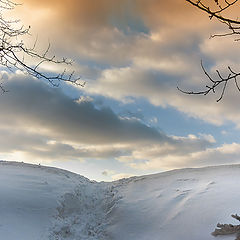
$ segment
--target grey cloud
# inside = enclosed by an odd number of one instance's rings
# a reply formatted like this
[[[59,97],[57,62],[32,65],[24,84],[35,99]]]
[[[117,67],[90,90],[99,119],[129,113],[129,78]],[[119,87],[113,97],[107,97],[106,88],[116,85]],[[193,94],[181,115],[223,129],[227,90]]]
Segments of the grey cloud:
[[[75,101],[63,93],[60,88],[54,88],[38,80],[25,78],[22,76],[15,76],[7,81],[5,87],[11,91],[2,97],[0,103],[0,109],[2,116],[0,120],[1,125],[0,132],[1,136],[0,145],[0,149],[2,153],[8,153],[21,152],[32,158],[43,159],[88,159],[119,158],[127,156],[131,156],[139,152],[148,159],[169,155],[183,155],[191,152],[204,150],[208,147],[213,146],[211,142],[203,138],[175,138],[168,136],[154,128],[145,125],[137,120],[129,118],[120,118],[109,108],[97,109],[91,101]]]
[[[115,158],[124,154],[126,154],[130,151],[127,149],[120,149],[113,146],[96,147],[83,145],[81,146],[75,147],[70,144],[58,142],[51,139],[50,137],[35,133],[27,132],[26,133],[27,129],[20,129],[16,130],[17,126],[3,129],[0,129],[0,136],[1,134],[0,143],[0,152],[10,154],[16,152],[20,152],[25,154],[33,159],[38,159],[45,160],[43,159],[52,160],[56,159],[58,160],[79,159],[81,160],[89,158],[98,159],[102,159]]]
[[[119,156],[125,152],[120,149],[115,149],[114,147],[110,147],[105,149],[95,148],[83,148],[85,147],[76,148],[72,146],[69,144],[60,143],[56,142],[56,143],[49,144],[45,144],[40,147],[43,149],[33,148],[26,151],[25,152],[25,153],[36,158],[44,160],[44,159],[53,160],[82,160],[82,161],[86,159],[104,159],[115,158]]]
[[[48,140],[48,138],[47,137],[40,134],[34,134],[27,132],[26,131],[22,129],[18,129],[18,127],[13,125],[13,126],[6,128],[0,128],[0,136],[1,134],[0,143],[0,151],[3,152],[11,152],[16,150],[21,151],[28,151],[31,149],[42,147],[44,145],[45,145]]]
[[[17,125],[22,128],[31,128],[46,134],[51,138],[61,139],[67,141],[71,141],[81,143],[95,144],[135,142],[156,141],[168,141],[168,137],[154,129],[143,124],[138,121],[119,118],[110,108],[96,109],[92,102],[83,102],[77,103],[64,94],[60,89],[52,88],[41,81],[25,79],[21,77],[15,77],[9,81],[5,87],[10,89],[10,94],[6,94],[0,101],[0,109],[3,117],[1,119],[2,124],[8,124]]]

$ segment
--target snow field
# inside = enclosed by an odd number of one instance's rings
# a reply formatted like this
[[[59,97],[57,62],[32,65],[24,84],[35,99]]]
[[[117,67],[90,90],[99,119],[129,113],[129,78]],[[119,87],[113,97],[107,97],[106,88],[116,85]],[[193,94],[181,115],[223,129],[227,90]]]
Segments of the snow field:
[[[9,240],[132,240],[192,240],[235,239],[235,236],[223,236],[215,238],[212,234],[218,222],[238,224],[235,220],[231,218],[231,214],[240,213],[240,165],[212,167],[197,169],[188,169],[176,170],[153,175],[129,178],[109,183],[91,181],[79,175],[59,169],[21,163],[7,162],[0,162],[0,239]]]

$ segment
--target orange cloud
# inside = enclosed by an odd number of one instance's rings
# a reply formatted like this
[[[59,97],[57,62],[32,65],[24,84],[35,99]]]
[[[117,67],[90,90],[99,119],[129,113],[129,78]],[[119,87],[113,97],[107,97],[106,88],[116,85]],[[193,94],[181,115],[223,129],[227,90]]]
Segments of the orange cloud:
[[[120,16],[123,15],[124,11],[127,6],[127,0],[116,1],[108,0],[95,1],[79,0],[60,1],[56,0],[49,1],[45,0],[41,1],[33,0],[24,0],[24,5],[32,9],[32,11],[39,8],[44,9],[49,9],[58,17],[57,21],[61,24],[68,24],[70,23],[76,25],[91,25],[98,26],[103,24],[107,24],[109,21],[109,17],[116,15]]]
[[[146,25],[150,28],[164,28],[169,27],[173,28],[177,27],[181,29],[186,28],[193,28],[195,29],[201,26],[204,26],[210,22],[207,17],[201,19],[201,13],[192,7],[183,0],[171,0],[167,1],[151,0],[137,0],[133,1],[123,0],[103,0],[99,1],[77,0],[61,1],[53,0],[49,1],[45,0],[40,1],[36,0],[24,0],[24,6],[20,8],[20,12],[24,8],[29,9],[28,16],[28,20],[31,21],[31,18],[38,18],[38,13],[45,13],[46,16],[39,14],[40,18],[38,22],[39,25],[43,24],[46,27],[49,28],[53,22],[54,26],[60,30],[65,30],[66,28],[73,29],[80,32],[82,28],[94,28],[111,26],[111,19],[115,18],[118,21],[126,22],[126,12],[130,15],[136,15],[143,20]],[[50,20],[50,22],[46,22],[45,19]]]
[[[65,1],[49,0],[23,0],[23,6],[17,7],[16,13],[23,21],[25,25],[31,25],[33,34],[39,36],[39,41],[40,49],[44,49],[48,43],[48,39],[52,43],[53,51],[56,55],[72,57],[74,59],[88,60],[116,66],[125,66],[130,63],[134,62],[139,65],[150,66],[154,68],[158,68],[162,66],[161,62],[163,58],[167,57],[169,62],[173,63],[182,61],[182,54],[188,54],[207,38],[212,34],[221,31],[223,26],[215,21],[209,21],[208,16],[192,6],[184,0],[170,0],[166,1],[162,0],[101,0],[96,1],[82,0],[71,0]],[[148,34],[144,34],[139,32],[127,35],[119,26],[123,26],[127,29],[133,18],[148,29]],[[177,55],[181,48],[183,53]]]

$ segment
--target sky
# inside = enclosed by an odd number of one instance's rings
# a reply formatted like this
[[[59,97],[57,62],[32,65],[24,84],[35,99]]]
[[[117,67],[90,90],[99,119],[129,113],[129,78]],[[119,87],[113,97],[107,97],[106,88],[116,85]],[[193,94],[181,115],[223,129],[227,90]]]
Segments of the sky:
[[[9,92],[0,96],[0,109],[1,113],[0,124],[0,159],[12,161],[21,161],[59,167],[81,174],[91,179],[109,181],[131,176],[155,173],[173,169],[180,168],[239,163],[240,143],[240,95],[234,86],[228,86],[223,100],[217,103],[220,92],[206,96],[192,96],[186,95],[177,90],[177,86],[187,90],[202,90],[208,81],[201,68],[201,60],[211,76],[216,76],[216,68],[226,75],[228,65],[239,71],[239,43],[232,38],[209,38],[213,34],[226,31],[223,25],[213,20],[183,0],[102,0],[98,1],[80,0],[56,1],[22,0],[22,4],[11,11],[10,18],[19,19],[24,26],[31,26],[31,34],[24,39],[25,43],[31,45],[37,40],[36,50],[41,54],[51,42],[50,54],[73,59],[74,63],[68,70],[74,69],[82,81],[87,83],[84,87],[63,83],[56,89],[46,82],[25,75],[18,71],[10,72],[2,67],[0,72],[4,86]],[[43,72],[61,72],[65,65],[42,65]],[[27,59],[31,65],[35,59]]]

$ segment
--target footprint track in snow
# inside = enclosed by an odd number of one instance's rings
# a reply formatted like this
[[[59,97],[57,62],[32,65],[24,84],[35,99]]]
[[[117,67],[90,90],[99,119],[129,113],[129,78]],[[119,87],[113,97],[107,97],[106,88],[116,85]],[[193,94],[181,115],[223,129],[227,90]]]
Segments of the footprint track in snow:
[[[113,209],[115,204],[119,199],[114,191],[114,187],[110,186],[102,185],[101,183],[97,183],[90,186],[81,184],[75,188],[74,192],[66,193],[64,194],[59,202],[56,215],[54,217],[53,227],[51,229],[50,240],[75,240],[79,239],[84,240],[107,240],[109,239],[108,235],[105,230],[108,223],[107,220],[107,216]]]

